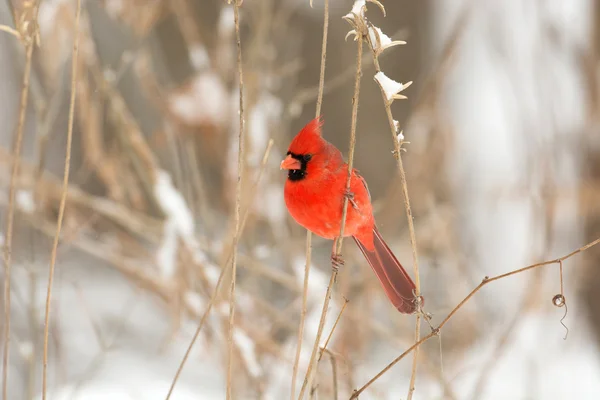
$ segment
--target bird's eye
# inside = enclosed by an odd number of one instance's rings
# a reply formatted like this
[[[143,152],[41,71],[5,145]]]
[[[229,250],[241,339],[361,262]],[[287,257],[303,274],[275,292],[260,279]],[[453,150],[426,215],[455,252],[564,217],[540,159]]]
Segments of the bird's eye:
[[[312,158],[312,154],[305,154],[303,157],[304,161],[310,161]]]

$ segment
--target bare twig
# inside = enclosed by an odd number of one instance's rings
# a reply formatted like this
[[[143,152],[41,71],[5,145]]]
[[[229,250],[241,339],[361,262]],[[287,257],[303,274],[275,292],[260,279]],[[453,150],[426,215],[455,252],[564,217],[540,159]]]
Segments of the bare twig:
[[[312,232],[307,229],[306,238],[306,246],[305,255],[306,261],[305,266],[303,287],[301,315],[298,331],[298,338],[295,358],[292,375],[291,400],[295,398],[297,372],[301,351],[306,313],[308,289],[308,282],[311,263],[312,243]],[[324,12],[323,33],[321,59],[320,73],[315,117],[318,118],[320,116],[324,90],[325,68],[326,64],[327,46],[328,27],[329,21],[329,0],[325,0],[324,7]],[[312,0],[311,1],[312,8]]]
[[[211,297],[206,309],[201,318],[198,326],[182,360],[174,377],[165,400],[169,400],[185,364],[198,337],[219,293],[219,291],[223,278],[229,269],[229,266],[232,265],[231,258],[228,258],[222,270],[216,283]],[[240,228],[240,237],[243,232],[253,202],[256,196],[258,186],[266,165],[274,141],[271,139],[268,144],[263,157],[260,170],[256,181],[253,187],[248,204],[243,216]]]
[[[360,87],[362,60],[363,33],[357,34],[357,56],[354,92],[352,103],[353,104],[348,162],[348,175],[346,185],[347,192],[350,190],[350,184],[353,171],[353,164],[356,139],[356,125],[358,109]],[[332,291],[333,285],[336,279],[338,272],[338,268],[332,268],[332,272],[326,293],[320,320],[319,325],[307,371],[298,400],[302,400],[305,390],[312,378],[312,371],[316,363],[316,357],[319,346],[319,342],[322,335]],[[349,199],[348,196],[344,196],[340,233],[336,243],[336,256],[340,258],[346,221],[348,203]]]
[[[328,34],[329,16],[329,0],[325,0],[324,5],[324,13],[323,32],[322,47],[321,58],[320,73],[318,93],[316,107],[316,117],[318,118],[321,113],[321,108],[323,99],[324,89],[325,69],[326,65],[327,45]]]
[[[6,25],[0,25],[0,31],[3,31],[8,33],[16,37],[16,38],[21,39],[21,35],[20,35],[19,31]]]
[[[492,282],[547,265],[556,264],[560,264],[564,261],[600,243],[600,236],[599,238],[583,246],[560,258],[530,265],[525,267],[502,274],[490,278],[486,276],[479,285],[474,288],[442,321],[431,333],[425,336],[415,343],[378,373],[359,389],[354,391],[351,399],[356,399],[365,390],[397,363],[407,355],[423,343],[438,334],[445,325],[472,297],[486,285]]]
[[[415,295],[418,300],[421,294],[420,289],[420,278],[417,251],[416,237],[405,172],[401,155],[401,142],[397,137],[399,128],[394,120],[391,108],[393,99],[388,99],[383,87],[380,87],[391,134],[397,166],[400,178],[406,214],[411,245],[415,280]],[[418,346],[413,353],[413,362],[407,400],[411,400],[415,387],[416,374],[418,361]],[[381,72],[381,68],[379,62],[379,56],[383,50],[380,43],[373,43],[370,34],[368,39],[372,52],[373,62],[377,73]],[[415,328],[415,342],[419,341],[420,335],[421,311],[416,315]],[[376,40],[379,40],[378,34],[375,35]]]
[[[11,297],[11,275],[12,253],[12,245],[14,222],[14,205],[16,189],[16,183],[19,172],[22,143],[28,101],[29,87],[31,71],[32,57],[34,46],[33,40],[25,41],[26,55],[17,128],[14,135],[12,153],[14,157],[12,164],[12,169],[9,190],[9,200],[6,217],[6,228],[4,250],[5,276],[4,277],[4,306],[5,308],[3,359],[2,395],[4,400],[8,399],[8,366],[10,347]]]
[[[298,337],[295,357],[294,362],[292,375],[291,400],[295,399],[296,385],[296,380],[301,352],[305,322],[307,310],[308,285],[311,262],[312,244],[312,235],[311,231],[307,230],[306,239],[306,248],[305,252],[306,262],[304,271],[304,275],[302,297],[302,302],[299,327],[298,328]]]
[[[227,382],[227,388],[226,399],[232,400],[232,380],[233,358],[233,339],[235,308],[235,293],[237,266],[237,246],[239,241],[240,231],[240,215],[242,187],[242,179],[244,163],[244,98],[243,93],[244,89],[241,40],[239,17],[239,8],[241,4],[241,0],[234,1],[234,11],[235,29],[237,48],[237,59],[239,86],[239,125],[238,148],[238,175],[236,188],[235,221],[235,230],[233,243],[232,264],[231,281],[229,301],[230,302],[229,315],[228,357]]]
[[[325,342],[325,343],[321,349],[321,353],[319,355],[318,361],[320,361],[322,357],[323,352],[326,350],[329,343],[338,324],[342,316],[342,315],[346,308],[349,301],[350,300],[346,299],[339,313],[329,334]]]
[[[64,214],[66,203],[70,169],[71,147],[72,143],[76,93],[78,48],[79,44],[79,26],[81,10],[81,0],[77,0],[77,5],[74,32],[74,39],[72,59],[71,82],[71,92],[68,125],[63,184],[56,229],[53,244],[50,263],[45,311],[43,358],[42,389],[42,399],[46,400],[47,392],[47,375],[48,353],[48,343],[50,307],[52,288],[58,245]]]
[[[337,366],[336,359],[333,353],[327,349],[323,349],[329,353],[332,368],[333,392],[333,399],[336,400],[338,399],[338,395],[337,374]]]

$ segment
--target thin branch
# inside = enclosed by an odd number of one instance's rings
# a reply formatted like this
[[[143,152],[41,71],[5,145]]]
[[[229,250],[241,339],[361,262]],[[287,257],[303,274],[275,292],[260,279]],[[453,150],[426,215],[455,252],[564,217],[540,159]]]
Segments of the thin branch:
[[[311,263],[312,243],[312,235],[311,231],[307,230],[305,255],[306,261],[304,272],[301,312],[300,317],[300,321],[298,329],[298,337],[296,351],[292,373],[291,400],[295,399],[296,385],[296,381],[303,338],[304,328],[307,310],[308,285],[309,281],[309,275]]]
[[[0,31],[3,31],[8,33],[14,36],[18,39],[20,40],[21,38],[21,36],[19,32],[15,29],[6,25],[0,25]]]
[[[71,151],[73,132],[75,106],[76,90],[79,41],[79,29],[81,10],[81,0],[77,0],[77,5],[75,21],[71,76],[71,91],[67,135],[67,139],[64,170],[63,183],[56,230],[54,237],[50,263],[47,292],[45,308],[44,338],[43,353],[42,395],[42,400],[46,400],[47,390],[48,341],[51,294],[58,247],[66,203],[69,180]]]
[[[407,219],[412,252],[414,276],[415,276],[415,295],[418,300],[421,296],[420,283],[416,238],[415,230],[407,184],[406,176],[401,155],[401,143],[397,137],[399,128],[394,120],[391,108],[392,100],[388,100],[384,89],[380,86],[382,96],[389,125],[394,149],[393,153],[397,162],[397,166],[400,177],[402,191]],[[413,360],[407,400],[411,400],[415,387],[416,374],[418,361],[418,346],[413,355]],[[370,34],[368,40],[372,51],[372,55],[376,73],[382,72],[378,59],[382,49],[378,43],[373,43]],[[419,342],[420,336],[421,312],[418,312],[416,317],[415,326],[415,342]],[[378,39],[378,34],[375,38]]]
[[[16,183],[19,172],[23,136],[28,99],[34,41],[33,40],[25,42],[26,50],[26,55],[17,128],[14,135],[12,153],[14,157],[12,164],[12,169],[9,190],[9,200],[6,218],[6,227],[4,251],[5,274],[4,279],[4,303],[5,309],[4,314],[5,318],[4,331],[2,392],[3,400],[8,400],[8,367],[10,347],[11,298],[11,277],[12,255],[12,244],[14,224],[14,205],[16,189]]]
[[[305,266],[303,287],[301,315],[298,331],[298,338],[295,358],[292,375],[291,400],[295,399],[296,384],[296,380],[303,338],[304,327],[307,309],[308,283],[311,263],[312,247],[312,232],[307,229],[305,256],[306,261]],[[325,0],[324,7],[324,12],[323,33],[321,59],[320,74],[315,117],[318,118],[321,113],[321,108],[323,99],[327,48],[327,43],[329,19],[329,0]],[[312,0],[311,1],[312,8]]]
[[[237,48],[237,59],[239,86],[239,125],[238,148],[238,175],[236,188],[235,221],[235,230],[233,244],[231,281],[229,301],[230,305],[229,314],[228,349],[227,389],[226,398],[232,400],[232,380],[233,358],[233,339],[235,308],[235,295],[237,264],[237,250],[240,234],[240,216],[242,188],[242,179],[244,163],[244,99],[243,94],[244,86],[243,77],[242,54],[241,39],[239,19],[239,8],[242,0],[236,0],[234,4],[234,11],[235,29]]]
[[[185,364],[198,337],[219,293],[219,291],[223,278],[232,264],[229,257],[220,274],[207,307],[201,318],[198,326],[182,360],[174,377],[165,400],[169,400]],[[245,209],[240,228],[240,236],[243,233],[250,210],[256,196],[259,183],[262,177],[272,147],[274,142],[270,139],[264,154],[258,176],[251,193],[247,208]]]
[[[323,352],[326,350],[329,343],[338,324],[340,320],[342,315],[346,308],[349,301],[350,300],[346,299],[341,309],[327,338],[325,342],[325,343],[321,349],[321,352],[319,356],[318,361],[320,361],[322,357]]]
[[[359,389],[354,391],[351,399],[357,399],[360,394],[403,358],[423,343],[438,334],[448,321],[479,291],[486,285],[492,282],[547,265],[556,264],[560,264],[564,261],[600,243],[600,236],[599,238],[583,246],[560,258],[539,263],[534,264],[490,278],[486,276],[479,285],[474,288],[442,321],[431,333],[425,336],[415,343],[399,356],[395,359]]]
[[[357,55],[354,93],[352,101],[353,105],[350,138],[348,161],[348,175],[346,185],[347,192],[349,191],[353,168],[354,153],[356,140],[356,125],[358,109],[360,87],[360,83],[362,72],[362,56],[363,34],[357,34]],[[319,342],[323,331],[327,313],[333,285],[337,277],[338,270],[335,266],[332,271],[325,298],[318,329],[307,371],[298,400],[302,400],[305,390],[312,378],[312,371],[316,363],[316,357],[319,346]],[[336,243],[336,256],[340,258],[342,247],[343,237],[346,221],[348,203],[349,199],[348,196],[344,196],[340,233]]]
[[[321,108],[323,99],[324,89],[325,69],[326,65],[327,45],[328,34],[329,16],[329,0],[325,0],[324,5],[324,15],[323,30],[322,49],[321,58],[320,73],[318,93],[316,107],[316,117],[318,118],[321,113]]]
[[[338,395],[337,374],[337,366],[336,359],[334,355],[330,350],[324,349],[325,351],[329,353],[332,368],[333,392],[333,398],[334,400],[338,400]]]

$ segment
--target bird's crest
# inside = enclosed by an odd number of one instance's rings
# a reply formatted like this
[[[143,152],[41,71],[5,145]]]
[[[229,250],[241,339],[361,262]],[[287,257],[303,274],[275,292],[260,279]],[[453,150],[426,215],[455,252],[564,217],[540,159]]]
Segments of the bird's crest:
[[[289,147],[289,151],[296,154],[311,154],[319,151],[325,142],[323,142],[321,130],[324,122],[322,117],[317,117],[305,125],[292,141]]]

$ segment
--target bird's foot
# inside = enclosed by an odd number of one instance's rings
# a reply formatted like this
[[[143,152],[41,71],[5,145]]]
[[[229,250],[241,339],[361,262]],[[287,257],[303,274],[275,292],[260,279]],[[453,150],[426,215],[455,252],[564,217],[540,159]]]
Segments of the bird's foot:
[[[332,269],[333,269],[337,272],[341,266],[343,266],[345,263],[341,255],[338,255],[334,253],[331,256],[332,265]]]
[[[356,210],[358,210],[358,207],[354,199],[354,193],[348,190],[347,189],[344,193],[345,196]]]

